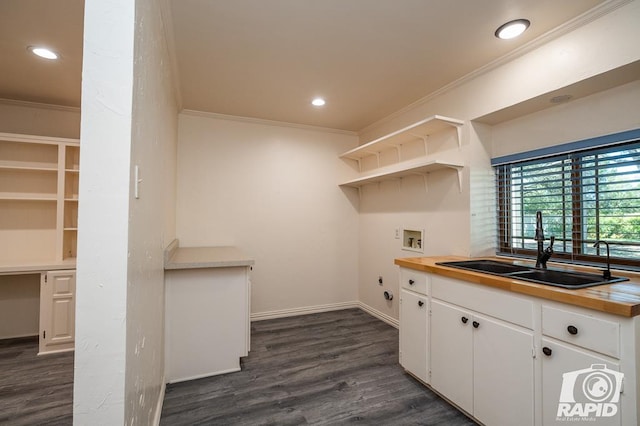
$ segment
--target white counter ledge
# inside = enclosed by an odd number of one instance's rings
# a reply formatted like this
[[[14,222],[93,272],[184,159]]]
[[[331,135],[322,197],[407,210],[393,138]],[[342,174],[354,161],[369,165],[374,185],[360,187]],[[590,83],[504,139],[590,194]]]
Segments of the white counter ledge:
[[[252,266],[255,260],[248,256],[238,248],[229,246],[215,247],[176,247],[172,247],[173,243],[167,249],[165,264],[164,270],[207,268],[218,268],[231,267]]]

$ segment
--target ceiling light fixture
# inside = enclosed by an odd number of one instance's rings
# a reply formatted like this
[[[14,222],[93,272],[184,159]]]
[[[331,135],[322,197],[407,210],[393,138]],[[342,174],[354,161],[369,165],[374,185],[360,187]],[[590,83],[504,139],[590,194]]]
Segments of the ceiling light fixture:
[[[34,46],[30,46],[29,45],[28,50],[34,54],[40,57],[51,60],[55,60],[59,58],[59,55],[55,52],[47,48],[43,47]]]
[[[326,103],[324,99],[322,98],[316,98],[311,101],[312,105],[313,105],[317,107],[324,106]]]
[[[502,39],[511,39],[516,37],[522,34],[530,25],[530,21],[526,19],[518,19],[506,23],[500,26],[495,32],[495,37]]]

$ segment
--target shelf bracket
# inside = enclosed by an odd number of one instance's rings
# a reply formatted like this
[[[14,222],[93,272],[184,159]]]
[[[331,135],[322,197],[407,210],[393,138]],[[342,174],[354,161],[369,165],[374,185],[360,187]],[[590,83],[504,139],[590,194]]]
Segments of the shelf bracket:
[[[359,173],[362,173],[362,163],[361,158],[359,158],[356,160],[358,165],[358,169]]]
[[[395,146],[397,153],[398,162],[401,162],[402,160],[402,145],[395,145]]]
[[[379,169],[380,165],[380,152],[376,152],[375,154],[377,159],[377,166]]]
[[[461,148],[462,134],[462,125],[456,125],[457,136],[458,140],[458,146],[459,150]]]
[[[425,193],[428,194],[428,173],[425,173],[421,176],[423,176],[424,185],[425,189]]]
[[[462,193],[462,175],[463,167],[452,166],[448,166],[451,168],[455,170],[456,170],[458,178],[459,193]]]

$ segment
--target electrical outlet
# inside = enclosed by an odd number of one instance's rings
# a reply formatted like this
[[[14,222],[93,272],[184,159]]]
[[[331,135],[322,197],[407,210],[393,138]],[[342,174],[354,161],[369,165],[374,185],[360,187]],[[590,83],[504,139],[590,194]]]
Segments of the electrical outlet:
[[[401,229],[397,228],[395,230],[395,239],[400,239],[400,230]]]

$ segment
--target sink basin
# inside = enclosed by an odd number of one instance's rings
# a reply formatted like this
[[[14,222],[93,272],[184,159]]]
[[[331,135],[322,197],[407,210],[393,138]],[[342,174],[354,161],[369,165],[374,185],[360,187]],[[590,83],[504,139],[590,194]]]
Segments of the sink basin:
[[[448,266],[456,268],[506,277],[542,284],[565,288],[576,289],[618,282],[627,281],[629,278],[619,277],[612,277],[609,279],[604,279],[602,275],[578,272],[574,272],[550,269],[542,269],[519,265],[514,265],[510,263],[492,260],[470,260],[466,261],[438,262],[438,265]]]
[[[499,275],[518,272],[527,272],[531,270],[531,268],[524,266],[514,265],[509,263],[491,260],[472,260],[468,261],[462,261],[440,262],[439,265],[451,266],[456,268],[469,270],[477,272],[484,272]]]

